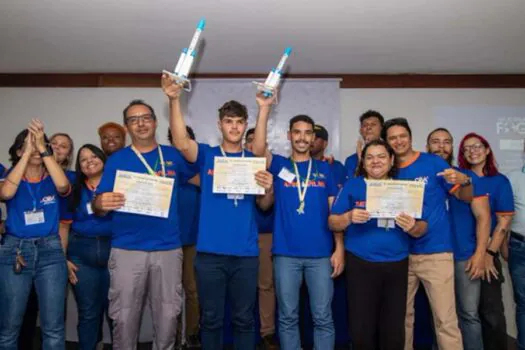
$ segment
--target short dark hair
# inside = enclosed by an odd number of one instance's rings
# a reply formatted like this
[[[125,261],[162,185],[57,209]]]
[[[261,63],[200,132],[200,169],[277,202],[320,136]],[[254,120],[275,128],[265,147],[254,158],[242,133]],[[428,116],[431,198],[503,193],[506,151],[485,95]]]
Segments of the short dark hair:
[[[366,119],[373,118],[377,118],[382,126],[384,125],[384,118],[380,112],[373,110],[369,110],[365,112],[359,117],[359,118],[360,123],[362,124]]]
[[[445,128],[441,127],[438,127],[430,132],[427,137],[427,145],[429,144],[431,136],[435,133],[440,131],[445,132],[449,134],[453,142],[453,137],[449,130]]]
[[[22,158],[16,153],[23,148],[25,141],[26,138],[29,132],[29,130],[28,129],[24,129],[16,136],[14,141],[13,143],[8,150],[12,167],[16,166],[16,165],[19,161]],[[49,144],[49,140],[47,136],[47,135],[44,134],[44,139],[46,144]]]
[[[300,114],[302,115],[297,115],[290,119],[289,124],[289,130],[292,130],[293,125],[298,122],[304,122],[310,124],[311,124],[312,128],[313,131],[315,127],[315,123],[313,119],[307,115]]]
[[[249,136],[255,133],[255,128],[251,128],[247,130],[245,136],[245,140],[247,140],[248,136]]]
[[[360,160],[356,171],[356,175],[359,176],[367,177],[366,169],[365,171],[364,166],[364,161],[368,148],[372,146],[384,146],[387,151],[390,157],[394,159],[393,165],[388,174],[389,177],[392,178],[397,174],[397,162],[396,155],[393,149],[386,141],[382,139],[374,140],[366,144],[361,153]]]
[[[412,137],[412,134],[411,129],[406,118],[392,118],[385,122],[382,129],[381,134],[381,138],[385,140],[387,139],[387,133],[388,129],[394,126],[400,126],[404,128],[408,131],[410,137]]]
[[[126,116],[129,109],[134,106],[139,105],[141,105],[146,107],[149,109],[152,116],[155,121],[157,119],[156,116],[154,109],[148,104],[143,100],[139,99],[133,99],[123,111],[123,122],[126,126],[127,119],[126,121]]]
[[[193,140],[195,140],[195,134],[193,130],[190,126],[186,126],[186,130],[189,137]],[[169,127],[168,130],[168,135],[167,133],[168,140],[171,146],[172,143],[173,145],[173,138],[171,133],[171,129]]]
[[[248,119],[248,114],[246,106],[234,100],[232,100],[225,103],[218,109],[219,115],[219,119],[222,120],[225,116],[232,117],[238,117],[242,118],[246,120]]]

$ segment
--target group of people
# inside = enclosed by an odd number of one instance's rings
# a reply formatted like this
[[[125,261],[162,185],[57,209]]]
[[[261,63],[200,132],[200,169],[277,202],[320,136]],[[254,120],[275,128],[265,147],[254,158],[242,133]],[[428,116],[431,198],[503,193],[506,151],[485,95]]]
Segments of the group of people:
[[[300,315],[301,286],[306,284],[313,324],[314,349],[335,349],[335,334],[332,310],[334,279],[344,278],[347,288],[349,334],[353,350],[409,350],[413,348],[415,294],[421,284],[428,296],[438,348],[443,350],[476,349],[506,350],[507,334],[501,291],[502,276],[500,255],[509,262],[515,292],[519,347],[525,349],[525,293],[522,272],[525,257],[524,174],[520,169],[507,177],[498,172],[492,148],[484,137],[472,132],[461,139],[455,167],[452,134],[442,127],[430,132],[425,153],[412,148],[412,132],[406,118],[385,119],[378,111],[368,111],[360,117],[360,136],[356,152],[342,163],[325,154],[329,132],[307,115],[299,114],[290,119],[287,137],[292,148],[289,155],[272,154],[267,147],[267,125],[275,97],[257,94],[258,115],[255,128],[248,130],[247,107],[233,99],[220,106],[217,125],[223,139],[218,147],[196,142],[193,130],[186,125],[179,99],[182,89],[166,74],[160,82],[169,102],[170,118],[169,147],[156,140],[157,117],[152,107],[142,100],[133,100],[123,111],[123,124],[107,123],[98,128],[101,148],[89,143],[78,149],[74,171],[70,170],[74,150],[72,138],[62,132],[47,138],[42,121],[34,120],[17,136],[9,151],[11,168],[1,170],[0,199],[6,203],[7,218],[0,246],[0,350],[26,349],[39,312],[43,349],[64,349],[66,285],[71,283],[78,306],[79,348],[93,350],[101,340],[101,324],[107,316],[114,349],[136,349],[144,301],[151,307],[154,349],[173,349],[180,341],[187,348],[222,350],[225,307],[229,306],[235,350],[256,349],[256,306],[258,302],[262,345],[266,349],[301,350]],[[423,211],[419,219],[405,213],[386,219],[372,218],[366,208],[368,180],[393,180],[424,181]],[[113,191],[119,170],[172,179],[168,217],[140,215],[120,210],[126,203],[125,194]],[[263,196],[213,193],[214,157],[266,157],[266,169],[255,173],[255,182],[265,190]],[[186,333],[181,335],[180,316],[184,302]],[[127,133],[132,143],[125,147]]]

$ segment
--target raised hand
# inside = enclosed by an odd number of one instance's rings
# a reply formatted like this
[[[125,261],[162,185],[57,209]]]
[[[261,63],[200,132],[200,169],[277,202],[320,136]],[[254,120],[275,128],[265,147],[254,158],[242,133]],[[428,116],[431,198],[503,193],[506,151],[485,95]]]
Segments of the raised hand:
[[[34,147],[41,153],[45,151],[46,150],[46,146],[44,130],[44,126],[42,122],[40,120],[36,119],[32,119],[28,127],[29,132],[32,136],[34,140]]]
[[[264,107],[268,107],[275,103],[277,96],[278,92],[276,89],[272,95],[273,96],[268,97],[264,96],[264,93],[260,91],[256,93],[256,101],[259,108]]]
[[[181,95],[183,88],[182,84],[178,84],[174,82],[171,76],[165,73],[162,74],[161,82],[161,86],[163,91],[170,100],[175,100],[179,99],[180,95]]]

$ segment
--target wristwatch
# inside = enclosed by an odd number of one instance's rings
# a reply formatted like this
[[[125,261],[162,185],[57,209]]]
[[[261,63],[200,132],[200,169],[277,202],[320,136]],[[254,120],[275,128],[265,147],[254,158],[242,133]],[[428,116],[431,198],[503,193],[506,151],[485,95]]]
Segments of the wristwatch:
[[[467,177],[467,179],[462,185],[461,183],[461,187],[465,187],[471,185],[472,183],[472,179],[471,177]]]
[[[495,252],[491,250],[488,248],[487,247],[486,252],[493,257],[498,257],[498,252]]]
[[[46,149],[44,152],[40,153],[41,158],[47,157],[48,156],[52,156],[53,154],[53,150],[51,146],[47,144]]]

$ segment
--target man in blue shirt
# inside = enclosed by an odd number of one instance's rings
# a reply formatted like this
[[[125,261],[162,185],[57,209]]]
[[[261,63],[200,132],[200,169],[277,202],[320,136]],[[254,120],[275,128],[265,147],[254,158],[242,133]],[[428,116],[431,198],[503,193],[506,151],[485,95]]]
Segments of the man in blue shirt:
[[[458,199],[453,195],[449,195],[448,199],[453,239],[455,274],[455,287],[457,302],[457,312],[465,350],[474,350],[483,349],[482,327],[478,309],[480,304],[481,288],[481,278],[484,274],[486,250],[491,228],[491,215],[488,197],[479,184],[474,185],[475,196],[470,204]],[[438,128],[430,132],[427,138],[427,152],[441,156],[451,167],[454,158],[453,151],[453,138],[449,131],[443,128]],[[464,173],[472,177],[472,173],[465,169]]]
[[[106,162],[101,181],[96,191],[97,195],[93,203],[94,210],[98,215],[112,215],[112,232],[111,253],[108,265],[110,273],[109,314],[113,321],[113,349],[135,349],[137,341],[144,300],[146,296],[151,306],[154,335],[154,348],[159,349],[171,349],[175,344],[175,338],[177,317],[181,310],[182,294],[182,261],[183,257],[178,215],[178,187],[196,174],[196,170],[172,147],[159,145],[156,140],[157,120],[153,107],[140,100],[134,100],[123,110],[124,124],[131,138],[132,144],[114,153]],[[114,192],[114,187],[118,171],[121,176],[130,176],[134,173],[149,175],[151,181],[156,180],[169,187],[171,192],[168,212],[161,211],[155,213],[153,206],[151,213],[137,213],[137,209],[131,208],[121,210],[126,204],[125,194]]]
[[[405,350],[411,350],[413,346],[414,298],[420,282],[423,283],[430,302],[434,317],[437,341],[440,349],[463,349],[462,338],[458,325],[454,286],[454,263],[452,253],[453,249],[449,218],[446,206],[448,193],[452,192],[461,199],[469,201],[472,199],[472,188],[469,177],[452,168],[441,158],[432,154],[416,152],[412,147],[412,137],[411,130],[406,119],[402,118],[395,118],[386,122],[382,131],[382,138],[393,148],[397,158],[398,170],[397,179],[421,181],[425,182],[425,188],[423,205],[428,214],[428,232],[420,238],[411,238],[410,246],[406,325]]]
[[[346,158],[344,165],[346,169],[348,178],[354,177],[359,161],[360,154],[365,144],[373,140],[379,139],[381,136],[381,132],[384,122],[384,117],[378,111],[368,110],[360,116],[359,120],[360,122],[360,127],[359,131],[361,137],[358,139],[356,147],[356,153],[353,154]]]
[[[333,294],[333,278],[337,277],[344,269],[344,249],[342,233],[332,234],[328,227],[329,210],[338,190],[329,163],[311,158],[310,149],[315,137],[313,120],[309,116],[299,115],[290,119],[288,136],[292,150],[291,158],[268,153],[266,143],[268,114],[258,114],[253,148],[256,155],[267,155],[270,172],[274,175],[275,207],[275,222],[273,248],[275,277],[279,314],[279,334],[282,350],[300,350],[299,321],[299,290],[304,277],[309,292],[314,326],[314,348],[319,349],[334,349],[335,335],[331,306]],[[264,104],[264,98],[259,94],[257,101],[259,105]],[[336,244],[335,253],[333,248],[334,236]]]
[[[255,181],[266,190],[266,195],[235,194],[213,193],[215,161],[216,157],[255,157],[252,153],[243,149],[242,141],[247,125],[248,112],[245,106],[236,101],[226,102],[219,110],[218,126],[222,135],[221,145],[214,147],[204,144],[199,144],[188,137],[179,99],[182,89],[166,73],[162,78],[162,88],[169,99],[170,109],[170,126],[175,144],[187,161],[194,163],[200,170],[201,196],[201,205],[195,266],[201,316],[201,342],[204,349],[223,349],[223,329],[224,307],[227,296],[231,306],[234,337],[234,347],[238,349],[255,350],[255,328],[254,311],[257,294],[258,257],[259,251],[257,243],[258,234],[255,218],[255,202],[264,209],[271,206],[273,199],[273,176],[265,170],[255,173]],[[265,106],[261,106],[259,113],[269,114],[270,99]]]

